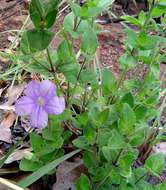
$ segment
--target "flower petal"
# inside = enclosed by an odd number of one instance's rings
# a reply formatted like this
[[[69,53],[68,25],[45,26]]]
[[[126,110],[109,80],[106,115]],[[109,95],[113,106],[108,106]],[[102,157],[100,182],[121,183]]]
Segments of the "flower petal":
[[[32,97],[32,98],[40,95],[40,89],[39,91],[40,87],[40,82],[36,81],[37,80],[32,80],[27,86],[27,87],[24,92],[27,96]]]
[[[42,96],[46,98],[50,98],[54,96],[56,96],[56,85],[50,81],[48,80],[43,80],[40,84],[40,90],[41,96]]]
[[[46,111],[40,106],[36,106],[34,110],[33,111],[30,116],[31,122],[32,127],[36,128],[40,128],[41,129],[47,126],[48,120],[48,115]]]
[[[15,110],[17,114],[17,115],[24,116],[22,115],[27,115],[31,114],[31,113],[33,110],[35,106],[34,101],[30,98],[26,96],[24,96],[19,99],[17,101],[15,105]]]
[[[60,114],[64,111],[65,107],[65,101],[63,97],[57,97],[57,96],[53,98],[48,101],[47,103],[44,107],[47,113],[52,114],[56,114],[54,115]]]

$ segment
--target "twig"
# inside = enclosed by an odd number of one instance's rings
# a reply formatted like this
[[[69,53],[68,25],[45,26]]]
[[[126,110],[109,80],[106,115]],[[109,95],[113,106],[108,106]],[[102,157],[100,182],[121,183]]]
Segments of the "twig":
[[[5,179],[0,177],[0,184],[4,184],[3,185],[14,190],[26,190],[22,188],[13,183],[12,183],[9,181]]]

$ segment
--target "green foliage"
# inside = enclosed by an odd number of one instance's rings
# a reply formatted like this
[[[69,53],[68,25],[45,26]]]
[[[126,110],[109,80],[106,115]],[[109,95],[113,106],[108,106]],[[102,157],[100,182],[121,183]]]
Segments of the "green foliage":
[[[164,155],[160,153],[157,153],[152,155],[146,160],[145,167],[148,171],[154,175],[160,176],[158,175],[164,170],[165,164],[165,159]]]
[[[75,186],[77,186],[77,190],[91,190],[90,186],[90,182],[87,176],[85,175],[81,175],[77,181],[77,185]]]
[[[20,181],[19,184],[21,187],[25,188],[29,186],[39,179],[43,176],[45,175],[56,168],[56,167],[64,161],[70,158],[76,154],[80,152],[80,150],[76,150],[72,152],[63,156],[56,159],[54,158],[52,162],[50,162],[47,164],[39,168],[38,170],[34,172],[26,178]]]
[[[81,50],[87,54],[89,55],[93,55],[95,53],[98,46],[98,42],[97,37],[94,31],[90,29],[89,31],[84,33],[83,36],[81,46]]]
[[[30,4],[30,13],[31,19],[34,25],[37,29],[41,29],[48,28],[52,27],[55,21],[58,10],[58,6],[59,0],[52,1],[52,0],[47,1],[37,0],[32,0]]]
[[[33,152],[32,157],[28,158],[30,159],[25,158],[21,160],[20,165],[20,169],[24,171],[35,171],[47,163],[48,163],[56,158],[58,158],[63,155],[63,151],[61,148],[63,144],[64,141],[62,137],[63,133],[62,129],[61,128],[58,124],[57,122],[50,122],[51,125],[47,128],[44,129],[42,133],[42,136],[35,133],[31,133],[30,136],[30,141]]]
[[[163,190],[165,187],[165,183],[158,185],[152,185],[146,181],[149,175],[159,176],[164,168],[164,157],[160,154],[153,154],[148,157],[142,167],[137,166],[137,161],[143,153],[139,152],[141,145],[146,145],[150,147],[156,143],[156,138],[160,138],[161,133],[156,134],[156,128],[158,125],[162,110],[157,110],[157,106],[159,102],[159,98],[162,92],[161,83],[159,79],[160,67],[160,63],[166,60],[162,52],[166,41],[164,35],[165,11],[166,9],[164,1],[155,1],[154,4],[150,4],[150,10],[146,13],[142,10],[137,17],[127,16],[122,17],[126,22],[138,27],[136,32],[128,26],[124,30],[126,37],[124,54],[119,59],[121,70],[120,75],[116,77],[109,68],[100,68],[97,51],[99,45],[97,36],[100,32],[97,25],[94,21],[96,17],[111,6],[113,2],[112,0],[88,0],[82,7],[76,2],[69,1],[71,12],[64,19],[63,26],[58,32],[62,39],[56,50],[50,50],[49,48],[54,35],[52,28],[55,22],[59,7],[59,1],[55,0],[32,0],[30,4],[30,16],[34,26],[32,30],[24,31],[21,39],[20,50],[17,55],[12,57],[12,61],[20,62],[26,64],[25,68],[20,69],[20,73],[24,70],[34,73],[40,74],[41,78],[54,79],[59,93],[65,97],[66,105],[66,110],[63,114],[56,116],[49,116],[49,126],[43,130],[39,135],[35,132],[30,134],[30,142],[32,149],[32,153],[30,158],[23,158],[20,163],[20,169],[26,171],[33,171],[34,173],[24,181],[20,182],[21,186],[26,187],[44,175],[49,174],[63,161],[80,151],[80,149],[63,157],[67,148],[80,148],[86,170],[86,175],[82,174],[78,179],[76,184],[77,190],[136,190],[140,189],[149,190]],[[135,75],[131,80],[126,77],[128,72],[132,69],[136,69],[141,63],[146,65],[147,71],[142,80]],[[161,23],[157,23],[155,19],[160,17],[162,15]],[[155,122],[153,126],[149,126],[150,121],[155,118]],[[78,49],[74,47],[77,41],[81,42]],[[16,70],[12,68],[9,73],[14,73]]]

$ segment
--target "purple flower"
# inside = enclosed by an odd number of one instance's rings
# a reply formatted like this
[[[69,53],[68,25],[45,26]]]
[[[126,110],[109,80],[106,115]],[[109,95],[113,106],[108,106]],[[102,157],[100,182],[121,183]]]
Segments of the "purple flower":
[[[63,97],[58,97],[56,94],[56,87],[53,83],[48,80],[43,80],[45,81],[40,82],[33,80],[28,85],[24,92],[26,96],[24,96],[19,99],[18,100],[15,105],[15,108],[17,115],[23,116],[25,115],[29,115],[32,127],[37,128],[41,128],[41,129],[47,126],[48,120],[48,114],[56,114],[54,115],[60,114],[64,111],[65,107],[65,101]]]

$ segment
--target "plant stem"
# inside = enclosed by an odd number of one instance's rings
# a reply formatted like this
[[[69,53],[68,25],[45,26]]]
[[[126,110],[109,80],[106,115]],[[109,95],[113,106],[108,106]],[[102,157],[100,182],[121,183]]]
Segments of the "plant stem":
[[[67,82],[67,107],[70,103],[70,84],[71,83]]]
[[[86,60],[88,59],[84,58],[84,60],[79,71],[78,75],[77,76],[77,80],[75,84],[72,92],[72,97],[74,95],[76,88],[78,84],[78,81],[80,78],[81,73],[86,63]]]
[[[98,190],[101,185],[105,182],[110,175],[112,171],[112,168],[107,175],[105,177],[99,184],[96,189]],[[115,167],[118,162],[122,153],[123,153],[124,149],[121,149],[117,156],[117,157],[113,163],[113,164]]]
[[[87,85],[85,85],[85,90],[83,96],[82,106],[81,111],[83,111],[83,107],[84,108],[87,95]]]
[[[80,76],[83,69],[85,65],[87,59],[85,57],[84,60],[82,64],[79,72],[77,76],[77,82],[80,78]]]
[[[109,172],[99,184],[97,185],[96,190],[100,190],[99,189],[101,186],[107,179],[111,174],[112,172],[112,168]]]
[[[41,66],[47,70],[47,71],[51,72],[50,69],[41,63],[34,57],[31,58]]]
[[[65,92],[61,86],[61,85],[59,81],[56,76],[55,68],[54,68],[50,53],[49,49],[47,48],[46,50],[48,59],[51,69],[54,79],[55,83],[58,84],[59,87],[64,94],[65,94]]]
[[[135,185],[141,180],[145,177],[146,177],[147,174],[145,174],[138,179],[137,180],[135,183]]]
[[[122,83],[126,75],[127,71],[126,69],[124,70],[123,71],[120,76],[119,79],[118,84],[117,82],[116,90],[118,90]],[[113,95],[109,97],[108,100],[108,104],[112,104],[114,100],[115,96]]]
[[[153,2],[152,3],[149,11],[146,19],[141,31],[144,31],[145,29],[145,27],[148,23],[151,17],[151,14],[155,6],[155,0],[153,0]]]
[[[50,64],[52,72],[56,72],[55,71],[51,57],[49,49],[47,47],[46,51],[47,51],[48,60]]]
[[[115,160],[114,162],[113,160],[113,164],[115,167],[118,162],[122,153],[124,149],[121,149],[118,154]]]

